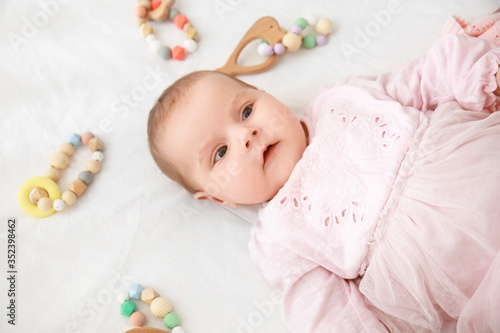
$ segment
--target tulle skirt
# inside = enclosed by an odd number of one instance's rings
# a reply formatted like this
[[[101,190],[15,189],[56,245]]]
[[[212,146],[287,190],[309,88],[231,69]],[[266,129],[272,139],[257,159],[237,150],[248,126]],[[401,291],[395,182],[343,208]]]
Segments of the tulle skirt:
[[[370,246],[367,269],[359,284],[367,304],[391,332],[500,332],[500,112],[489,114],[462,110],[456,103],[448,103],[422,116],[422,122],[415,135],[410,148],[402,164],[395,184],[380,219]]]

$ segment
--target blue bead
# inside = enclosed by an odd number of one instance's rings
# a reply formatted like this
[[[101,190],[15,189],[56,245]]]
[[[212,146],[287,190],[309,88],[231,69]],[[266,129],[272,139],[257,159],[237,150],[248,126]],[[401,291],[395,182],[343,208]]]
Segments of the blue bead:
[[[69,142],[76,148],[82,144],[81,140],[81,136],[78,134],[76,133],[74,133],[69,136]]]
[[[129,297],[133,299],[140,299],[141,295],[142,292],[144,288],[142,285],[138,284],[134,284],[130,287],[129,292]]]

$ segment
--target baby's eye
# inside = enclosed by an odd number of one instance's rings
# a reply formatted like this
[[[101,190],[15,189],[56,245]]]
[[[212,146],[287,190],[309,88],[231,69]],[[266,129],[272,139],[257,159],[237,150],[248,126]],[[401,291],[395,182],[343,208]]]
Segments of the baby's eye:
[[[252,111],[253,110],[251,105],[247,106],[246,106],[242,114],[242,120],[245,120],[251,115]]]
[[[222,146],[224,147],[219,148],[216,153],[215,158],[215,162],[216,162],[223,158],[227,150],[227,146]]]

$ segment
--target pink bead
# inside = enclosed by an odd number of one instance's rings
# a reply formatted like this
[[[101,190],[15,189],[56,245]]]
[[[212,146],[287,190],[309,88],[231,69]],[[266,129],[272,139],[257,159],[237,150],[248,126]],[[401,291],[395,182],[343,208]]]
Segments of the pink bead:
[[[327,43],[327,39],[325,35],[318,35],[316,38],[316,43],[318,46],[322,46],[326,44]]]
[[[136,17],[141,18],[145,18],[147,15],[147,9],[143,6],[139,5],[134,8],[134,13]]]
[[[83,144],[88,145],[90,139],[94,138],[94,136],[93,134],[89,132],[86,132],[81,135],[81,140]]]
[[[294,24],[291,29],[292,32],[296,34],[301,34],[302,32],[302,27],[300,25],[296,24]]]
[[[283,54],[285,51],[286,50],[284,45],[281,43],[277,43],[274,47],[274,52],[279,55]]]
[[[142,327],[146,323],[146,319],[145,315],[141,312],[139,311],[135,311],[137,312],[132,313],[130,317],[130,322],[133,327]]]
[[[274,50],[272,45],[266,44],[266,46],[264,48],[264,54],[267,56],[272,56],[274,54]]]

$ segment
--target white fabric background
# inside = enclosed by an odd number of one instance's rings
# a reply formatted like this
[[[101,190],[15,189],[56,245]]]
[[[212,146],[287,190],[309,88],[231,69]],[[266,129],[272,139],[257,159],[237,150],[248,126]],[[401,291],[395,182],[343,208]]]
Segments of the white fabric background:
[[[214,332],[277,333],[286,332],[276,291],[264,281],[248,254],[249,221],[255,218],[256,206],[232,210],[194,200],[178,186],[160,174],[147,150],[146,123],[149,109],[162,91],[177,78],[191,71],[221,67],[246,31],[260,16],[271,15],[288,29],[296,18],[310,13],[331,19],[335,27],[327,46],[283,55],[269,72],[241,78],[276,96],[300,116],[317,91],[324,85],[347,75],[381,73],[401,65],[422,54],[437,37],[449,16],[457,14],[472,21],[493,11],[499,6],[498,0],[397,1],[393,0],[287,0],[270,1],[260,0],[178,0],[176,7],[188,17],[200,34],[199,49],[184,61],[164,60],[150,52],[138,31],[133,14],[135,0],[49,0],[25,1],[1,0],[0,5],[0,135],[1,208],[0,238],[0,332],[123,332],[131,328],[127,318],[121,316],[118,295],[135,282],[152,287],[171,300],[186,332]],[[105,141],[105,158],[101,171],[75,206],[44,219],[31,218],[17,204],[17,189],[26,178],[44,174],[49,165],[48,157],[74,132],[81,133],[89,130],[97,134]],[[16,237],[16,326],[8,325],[7,221],[10,216],[17,218]],[[90,154],[80,148],[59,183],[63,191],[82,169]],[[185,35],[171,23],[155,24],[160,40],[170,45],[182,42]],[[164,328],[161,320],[152,317],[143,303],[138,305],[148,316],[148,326]],[[392,6],[398,7],[397,14],[383,16]]]

